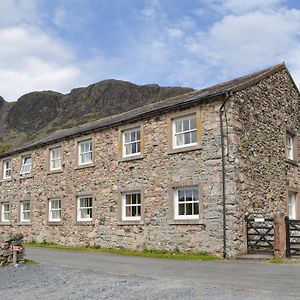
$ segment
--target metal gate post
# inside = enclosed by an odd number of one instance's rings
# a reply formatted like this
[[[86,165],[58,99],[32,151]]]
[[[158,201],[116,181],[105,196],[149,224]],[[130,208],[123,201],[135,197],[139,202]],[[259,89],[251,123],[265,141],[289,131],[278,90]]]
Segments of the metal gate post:
[[[289,218],[287,215],[285,218],[286,235],[286,257],[290,258],[291,257],[290,242],[290,235],[289,222]]]

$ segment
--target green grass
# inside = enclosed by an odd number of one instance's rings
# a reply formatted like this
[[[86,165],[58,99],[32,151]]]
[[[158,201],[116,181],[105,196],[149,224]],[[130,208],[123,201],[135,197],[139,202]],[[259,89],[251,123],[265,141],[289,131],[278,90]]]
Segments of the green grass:
[[[298,261],[292,259],[286,258],[274,258],[267,261],[270,263],[276,264],[280,264],[293,263]]]
[[[155,258],[162,258],[182,260],[207,260],[211,261],[216,260],[222,260],[217,257],[206,252],[200,252],[196,253],[190,252],[168,251],[153,250],[145,249],[142,251],[137,251],[126,249],[103,248],[99,246],[67,246],[50,243],[45,242],[41,243],[32,242],[30,243],[25,243],[25,247],[38,248],[47,248],[59,250],[78,251],[86,251],[107,253],[114,254],[129,256],[135,256]]]
[[[25,264],[30,265],[40,264],[38,262],[30,259],[25,259],[24,263],[25,261]]]

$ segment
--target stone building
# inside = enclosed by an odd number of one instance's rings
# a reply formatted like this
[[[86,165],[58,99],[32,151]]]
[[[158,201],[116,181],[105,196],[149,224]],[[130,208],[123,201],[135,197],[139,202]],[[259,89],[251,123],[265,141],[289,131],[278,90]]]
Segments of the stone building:
[[[245,251],[244,216],[249,215],[266,217],[281,213],[296,218],[300,215],[300,205],[298,205],[299,173],[297,144],[300,131],[300,101],[298,89],[284,64],[280,64],[253,74],[201,90],[165,100],[77,127],[58,132],[24,147],[1,154],[0,202],[1,206],[0,231],[12,231],[17,228],[22,232],[27,240],[44,241],[70,245],[83,244],[135,249],[145,249],[207,251],[221,255],[234,256]]]

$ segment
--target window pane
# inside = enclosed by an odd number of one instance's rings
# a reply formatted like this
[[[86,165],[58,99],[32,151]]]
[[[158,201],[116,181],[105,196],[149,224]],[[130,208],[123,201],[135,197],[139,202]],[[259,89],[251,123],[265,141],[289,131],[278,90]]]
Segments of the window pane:
[[[185,194],[184,190],[178,190],[178,201],[185,201]]]
[[[126,132],[124,134],[125,139],[125,143],[131,142],[130,141],[130,133]]]
[[[182,121],[180,120],[176,120],[174,121],[175,123],[175,131],[176,133],[181,132],[182,132]]]
[[[179,215],[185,215],[185,204],[179,204],[179,213],[178,211]]]
[[[132,149],[131,153],[133,154],[137,152],[137,148],[136,145],[137,147],[136,143],[132,143],[134,144],[130,144],[132,145]]]
[[[188,133],[184,133],[184,144],[190,144],[191,142],[191,136],[190,132],[186,132]]]
[[[199,214],[199,203],[197,202],[198,203],[194,203],[194,214],[197,215]]]
[[[131,204],[131,194],[126,194],[126,204]]]
[[[188,131],[189,129],[189,119],[184,119],[183,122],[183,131]]]
[[[140,134],[140,130],[139,128],[136,132],[137,136],[136,135],[137,140],[140,140],[141,139]]]
[[[186,206],[186,215],[193,215],[193,204],[191,203],[187,203]]]
[[[132,215],[132,207],[131,206],[127,206],[126,209],[126,217],[131,217]]]
[[[132,131],[131,134],[131,142],[136,141],[136,131]]]
[[[176,136],[176,144],[177,146],[181,146],[184,145],[183,134],[179,134],[177,135]]]
[[[196,117],[192,117],[190,120],[190,129],[196,129]]]
[[[197,141],[197,131],[192,131],[191,134],[191,143],[196,143]]]

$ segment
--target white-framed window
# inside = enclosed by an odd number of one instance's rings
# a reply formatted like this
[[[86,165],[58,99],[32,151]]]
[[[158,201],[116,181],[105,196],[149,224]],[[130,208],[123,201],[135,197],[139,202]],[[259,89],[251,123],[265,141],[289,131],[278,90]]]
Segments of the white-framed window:
[[[141,154],[141,129],[142,128],[139,127],[127,130],[126,130],[122,132],[122,139],[123,153],[123,157],[128,157]]]
[[[289,191],[288,194],[288,211],[289,219],[296,219],[297,215],[297,197],[297,193],[295,192]]]
[[[12,160],[10,159],[8,159],[3,161],[3,179],[10,179],[12,175]]]
[[[58,147],[50,149],[50,171],[60,170],[62,167],[61,154],[61,147]]]
[[[49,221],[52,222],[57,222],[61,221],[61,199],[49,199]]]
[[[174,219],[199,219],[199,194],[198,187],[196,186],[191,186],[189,187],[183,187],[175,188],[174,191]]]
[[[3,203],[1,203],[1,222],[4,223],[8,223],[10,220],[10,204],[7,202]]]
[[[122,193],[122,220],[127,221],[137,221],[141,220],[141,192],[139,191],[134,191],[132,192],[126,192]]]
[[[86,140],[85,140],[78,142],[78,165],[84,165],[92,163],[93,159],[93,144],[92,139],[88,139]]]
[[[93,198],[89,196],[85,196],[81,197],[78,197],[77,208],[77,220],[80,221],[91,221],[92,219],[92,206]]]
[[[287,158],[291,160],[294,160],[294,136],[292,134],[288,133],[286,135],[286,144]]]
[[[23,222],[30,222],[31,214],[30,205],[30,201],[24,201],[20,202],[20,221]]]
[[[30,174],[32,167],[32,160],[31,156],[27,155],[29,156],[23,156],[22,159],[22,163],[20,173],[20,175],[26,175]]]
[[[196,113],[190,115],[173,119],[172,122],[172,133],[173,147],[174,149],[189,146],[197,145],[197,136]]]

